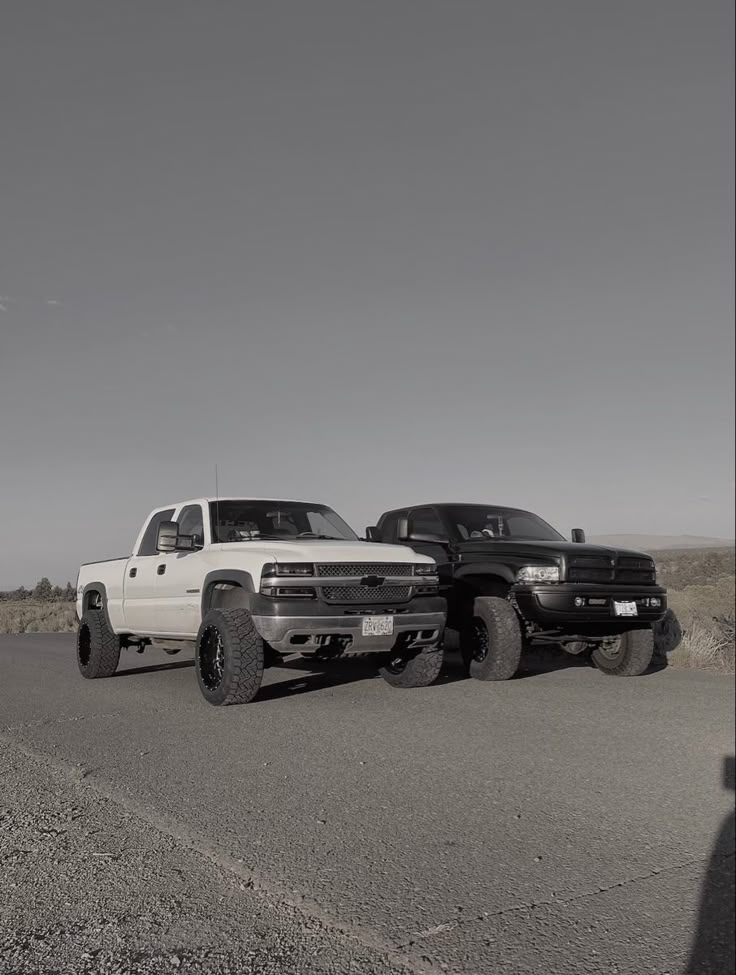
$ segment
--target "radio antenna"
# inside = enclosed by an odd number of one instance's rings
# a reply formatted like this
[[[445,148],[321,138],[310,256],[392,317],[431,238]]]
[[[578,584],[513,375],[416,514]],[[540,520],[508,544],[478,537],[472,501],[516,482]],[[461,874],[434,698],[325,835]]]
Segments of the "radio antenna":
[[[216,486],[215,497],[217,531],[217,538],[218,542],[222,542],[220,535],[221,529],[219,499],[219,488],[218,465],[215,463],[215,482]]]

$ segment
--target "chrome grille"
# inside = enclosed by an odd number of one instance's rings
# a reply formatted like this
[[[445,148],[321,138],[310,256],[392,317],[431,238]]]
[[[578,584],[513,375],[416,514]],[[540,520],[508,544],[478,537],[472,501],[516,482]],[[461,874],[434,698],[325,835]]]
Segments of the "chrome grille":
[[[329,603],[361,603],[404,602],[409,600],[411,593],[411,586],[369,586],[355,585],[353,586],[326,586],[322,588],[323,597]]]
[[[326,578],[333,577],[354,577],[359,578],[371,575],[383,577],[390,576],[411,576],[415,573],[413,563],[361,563],[331,563],[319,564],[315,566],[317,576]]]

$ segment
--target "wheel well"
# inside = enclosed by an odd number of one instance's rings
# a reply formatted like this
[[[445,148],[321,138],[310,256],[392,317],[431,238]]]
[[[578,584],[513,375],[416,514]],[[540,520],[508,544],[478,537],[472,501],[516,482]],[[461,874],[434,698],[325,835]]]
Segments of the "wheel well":
[[[99,590],[91,589],[84,594],[84,602],[83,607],[84,611],[104,608],[103,607],[103,599],[102,594]]]
[[[463,577],[463,587],[469,598],[474,598],[478,596],[497,596],[506,597],[510,588],[510,583],[505,579],[500,576],[483,574],[484,575],[468,576]]]
[[[213,582],[208,586],[203,599],[202,615],[214,608],[231,608],[245,604],[245,590],[239,582],[232,580],[218,580]]]

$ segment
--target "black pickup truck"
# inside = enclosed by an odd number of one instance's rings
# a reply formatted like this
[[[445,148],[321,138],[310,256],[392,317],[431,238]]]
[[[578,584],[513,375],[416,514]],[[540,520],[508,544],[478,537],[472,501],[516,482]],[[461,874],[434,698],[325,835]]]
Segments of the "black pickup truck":
[[[448,601],[448,631],[455,634],[470,675],[480,680],[503,680],[514,676],[525,644],[556,644],[572,654],[588,653],[600,671],[617,676],[642,675],[652,661],[654,649],[653,624],[663,618],[667,609],[666,590],[657,585],[655,562],[645,553],[586,544],[583,530],[574,529],[571,543],[538,516],[525,510],[493,505],[444,503],[419,505],[386,512],[366,533],[368,540],[406,544],[434,558],[439,567],[440,591]]]

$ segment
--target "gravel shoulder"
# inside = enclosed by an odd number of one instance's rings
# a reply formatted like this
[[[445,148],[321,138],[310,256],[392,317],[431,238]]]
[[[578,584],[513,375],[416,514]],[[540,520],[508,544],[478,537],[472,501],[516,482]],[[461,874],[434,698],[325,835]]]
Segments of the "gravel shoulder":
[[[235,863],[218,863],[141,819],[85,783],[84,771],[58,767],[3,741],[3,765],[0,780],[0,867],[2,873],[0,907],[0,971],[5,975],[79,975],[97,973],[136,975],[180,971],[190,973],[253,973],[257,975],[352,973],[367,975],[409,975],[413,971],[394,958],[387,958],[302,912],[253,889],[250,876]]]

